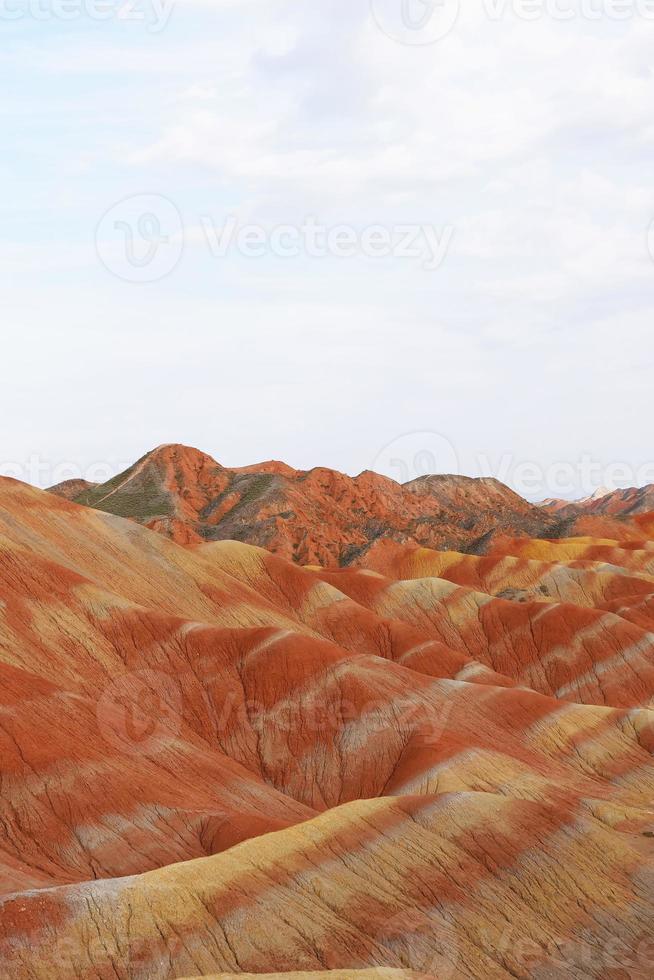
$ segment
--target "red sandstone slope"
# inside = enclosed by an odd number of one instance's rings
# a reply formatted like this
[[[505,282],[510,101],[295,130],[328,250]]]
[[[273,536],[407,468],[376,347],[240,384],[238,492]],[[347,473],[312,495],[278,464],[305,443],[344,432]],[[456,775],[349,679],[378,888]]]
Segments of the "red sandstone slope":
[[[397,618],[438,638],[450,648],[459,651],[519,684],[558,698],[590,704],[621,706],[654,704],[654,633],[609,611],[581,608],[569,603],[517,602],[496,598],[434,578],[426,578],[397,582],[361,572],[339,570],[321,574],[344,592],[379,615]],[[457,676],[471,680],[475,669],[472,664]]]
[[[215,853],[249,837],[296,823],[312,815],[311,810],[274,791],[258,777],[195,733],[176,711],[177,695],[172,681],[160,673],[141,668],[134,674],[107,684],[93,697],[87,697],[2,663],[0,670],[2,722],[0,740],[3,791],[0,800],[0,889],[1,893],[142,872],[170,863]],[[156,728],[146,711],[158,706]]]
[[[433,978],[584,977],[624,976],[644,980],[651,965],[652,863],[625,835],[613,832],[594,818],[581,819],[569,811],[477,793],[371,801],[338,809],[300,827],[243,844],[228,855],[172,867],[139,878],[81,886],[6,900],[0,929],[29,930],[30,946],[4,942],[5,962],[16,978],[114,977],[153,980],[223,970],[240,974],[274,964],[274,969],[337,970],[363,964],[403,967],[409,963]],[[46,923],[59,923],[55,940]]]
[[[573,603],[580,606],[594,607],[620,597],[647,595],[653,590],[654,578],[643,571],[626,569],[608,562],[580,559],[549,561],[512,555],[508,543],[496,545],[490,554],[481,556],[429,549],[380,540],[361,556],[356,565],[396,579],[412,579],[426,577],[437,577],[496,596],[517,601],[532,599]],[[579,555],[585,552],[587,544],[579,548]],[[518,551],[525,546],[522,542],[516,545]]]
[[[621,489],[609,492],[602,490],[583,500],[572,502],[557,500],[544,501],[541,506],[545,512],[558,518],[560,522],[556,536],[587,536],[608,538],[624,541],[637,539],[640,528],[647,527],[651,528],[654,505],[654,486],[650,485],[642,488]]]
[[[654,878],[654,713],[644,707],[654,695],[652,635],[646,620],[649,548],[615,548],[609,570],[566,558],[560,575],[552,555],[537,560],[422,557],[395,557],[383,571],[305,569],[243,542],[221,542],[183,547],[132,522],[0,479],[0,886],[0,977],[174,980],[185,976],[346,971],[387,968],[441,977],[561,977],[650,976]],[[498,598],[491,590],[500,581],[503,591],[557,582],[566,602]],[[206,461],[187,503],[213,470]]]

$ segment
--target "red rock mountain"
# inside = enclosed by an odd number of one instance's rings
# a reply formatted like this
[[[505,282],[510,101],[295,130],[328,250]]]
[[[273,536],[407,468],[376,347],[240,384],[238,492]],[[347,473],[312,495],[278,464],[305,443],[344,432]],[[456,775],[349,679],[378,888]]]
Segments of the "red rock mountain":
[[[477,480],[459,476],[430,476],[402,485],[367,470],[355,478],[323,468],[300,472],[282,463],[270,462],[239,469],[227,469],[200,451],[180,446],[163,446],[142,458],[133,467],[103,485],[89,487],[75,498],[79,503],[135,520],[183,544],[232,539],[259,545],[300,563],[348,564],[380,538],[435,547],[470,549],[485,547],[489,539],[500,533],[536,535],[555,534],[559,521],[492,478]]]
[[[355,480],[322,469],[299,475],[278,463],[232,472],[194,451],[168,448],[150,455],[113,483],[86,491],[96,510],[6,479],[0,485],[0,976],[20,980],[166,980],[263,976],[350,978],[650,978],[654,962],[654,542],[645,517],[632,541],[524,537],[533,509],[498,484],[432,477],[406,488],[367,473]],[[474,518],[471,536],[487,535],[487,555],[434,550],[414,543],[419,528],[445,527],[465,504]],[[302,567],[285,556],[343,557],[350,527],[357,533],[349,567]],[[227,531],[269,536],[276,553],[239,541],[210,539]],[[362,530],[396,513],[390,535]],[[498,513],[472,514],[491,498]]]
[[[570,516],[588,515],[596,516],[601,515],[611,517],[627,517],[654,511],[654,486],[649,485],[643,488],[620,489],[609,492],[602,492],[583,501],[571,504],[565,509],[565,513]]]

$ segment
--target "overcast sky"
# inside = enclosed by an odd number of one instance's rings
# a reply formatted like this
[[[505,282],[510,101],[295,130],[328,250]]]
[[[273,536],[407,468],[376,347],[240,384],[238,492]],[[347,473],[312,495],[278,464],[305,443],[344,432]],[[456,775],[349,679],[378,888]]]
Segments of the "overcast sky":
[[[228,466],[277,457],[302,468],[321,464],[353,473],[372,467],[404,480],[430,469],[495,474],[532,498],[589,492],[597,485],[653,482],[654,265],[647,243],[653,208],[654,18],[640,0],[618,21],[608,0],[547,2],[533,21],[500,0],[466,0],[462,11],[450,0],[434,8],[421,0],[176,0],[132,0],[65,0],[39,0],[2,0],[1,70],[3,345],[1,470],[45,485],[77,468],[88,476],[113,472],[163,441],[199,446]]]

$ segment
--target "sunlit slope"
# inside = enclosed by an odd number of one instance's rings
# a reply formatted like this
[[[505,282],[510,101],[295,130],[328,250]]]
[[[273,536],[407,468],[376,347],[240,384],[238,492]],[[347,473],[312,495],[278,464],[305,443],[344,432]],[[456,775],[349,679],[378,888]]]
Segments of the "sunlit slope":
[[[554,562],[586,561],[603,563],[622,568],[628,572],[638,575],[652,576],[654,572],[654,541],[647,539],[641,539],[629,542],[584,537],[555,540],[547,540],[519,538],[501,540],[490,550],[490,554],[506,554],[539,561]]]
[[[130,522],[64,502],[12,481],[0,481],[0,568],[7,604],[0,626],[10,662],[58,681],[67,676],[68,683],[84,683],[88,667],[95,685],[112,674],[133,648],[145,664],[150,647],[155,663],[158,647],[179,648],[198,639],[183,623],[190,622],[232,629],[266,627],[327,639],[355,653],[367,653],[401,661],[412,650],[421,647],[421,669],[435,677],[455,677],[471,664],[469,656],[400,621],[379,617],[327,583],[316,583],[314,575],[251,545],[226,542],[200,548],[184,548]],[[497,684],[513,684],[489,668],[475,664],[475,681]]]
[[[127,522],[104,518],[86,509],[50,503],[51,498],[26,490],[28,506],[17,536],[24,541],[30,520],[46,538],[33,537],[34,546],[52,553],[47,528],[59,543],[69,522],[71,543],[67,558],[100,577],[105,554],[93,559],[81,525],[90,520],[90,534],[103,534],[113,586],[119,573],[126,591],[141,593],[156,586],[163,602],[185,609],[190,599],[175,592],[182,569],[193,602],[206,602],[208,621],[268,621],[270,625],[226,627],[163,613],[101,589],[74,572],[7,545],[2,555],[6,602],[2,618],[3,660],[15,668],[28,669],[89,699],[101,699],[125,675],[166,705],[175,723],[305,805],[320,808],[362,796],[377,796],[402,773],[414,780],[433,765],[474,746],[476,754],[465,759],[464,786],[488,777],[502,752],[516,772],[516,787],[531,782],[531,768],[556,780],[578,782],[581,756],[575,751],[563,756],[526,747],[523,728],[549,715],[556,726],[559,704],[534,694],[490,684],[484,668],[464,656],[455,666],[459,676],[453,681],[434,675],[449,647],[432,639],[433,626],[426,616],[423,631],[403,633],[402,623],[371,616],[367,608],[315,575],[250,546],[222,543],[191,552]],[[596,716],[582,708],[571,708],[579,713],[580,728],[600,726],[603,738],[626,738],[618,712]],[[642,746],[628,736],[621,750],[640,769]],[[132,581],[128,572],[152,561],[151,579]],[[56,513],[37,519],[39,499]],[[9,503],[16,509],[23,490],[13,486]],[[379,578],[350,573],[375,586]],[[130,697],[129,687],[118,686],[120,698]],[[465,681],[474,681],[482,671],[485,685]],[[75,533],[83,543],[78,554]]]
[[[396,581],[364,570],[321,571],[312,573],[328,581],[379,616],[400,619],[413,627],[438,638],[441,642],[523,685],[558,698],[586,703],[620,706],[649,705],[654,697],[654,633],[610,611],[548,601],[514,601],[499,598],[434,577]],[[458,675],[460,679],[472,679],[473,665]]]
[[[143,876],[7,898],[0,909],[0,956],[5,969],[15,980],[81,980],[112,975],[120,980],[161,980],[220,971],[350,970],[380,966],[415,969],[434,977],[506,978],[514,976],[601,977],[612,975],[626,956],[643,977],[648,961],[653,908],[654,841],[641,848],[633,835],[609,830],[599,821],[568,808],[513,801],[484,792],[358,802],[331,811],[297,827],[241,844],[223,855],[173,866]],[[607,943],[611,935],[620,935],[620,946]]]
[[[546,561],[497,552],[481,556],[402,545],[381,541],[366,552],[356,564],[397,580],[436,577],[498,597],[520,602],[530,599],[570,602],[580,606],[595,607],[623,597],[644,596],[654,591],[654,577],[644,572],[631,572],[621,566],[599,561],[579,559]],[[563,541],[560,547],[564,553],[565,545]],[[530,547],[520,544],[519,549]]]

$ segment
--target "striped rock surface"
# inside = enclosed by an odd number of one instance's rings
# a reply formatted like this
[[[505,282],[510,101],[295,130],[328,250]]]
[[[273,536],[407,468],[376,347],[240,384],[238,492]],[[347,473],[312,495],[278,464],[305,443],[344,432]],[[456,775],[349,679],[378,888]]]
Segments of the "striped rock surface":
[[[220,976],[440,977],[646,978],[654,973],[654,619],[650,577],[651,543],[506,541],[499,557],[399,551],[357,569],[302,568],[260,548],[232,541],[182,545],[137,524],[7,480],[0,484],[0,975],[23,980],[160,980]]]

